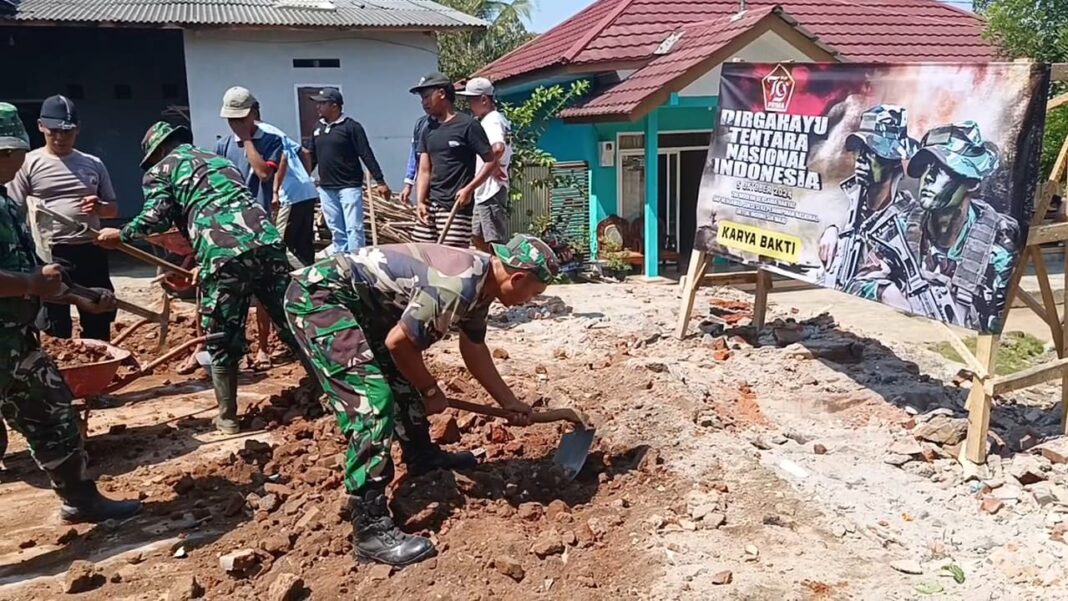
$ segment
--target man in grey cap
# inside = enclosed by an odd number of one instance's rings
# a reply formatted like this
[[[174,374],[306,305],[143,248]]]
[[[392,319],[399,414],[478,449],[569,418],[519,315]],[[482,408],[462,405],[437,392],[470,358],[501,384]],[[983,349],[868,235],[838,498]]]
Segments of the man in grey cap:
[[[478,118],[490,142],[495,160],[495,171],[474,192],[475,203],[472,226],[473,243],[480,251],[489,252],[492,244],[505,242],[508,237],[508,228],[510,183],[508,171],[512,155],[512,130],[510,121],[497,109],[493,84],[486,78],[477,77],[469,80],[463,90],[457,94],[466,97],[473,115]],[[485,163],[481,157],[476,157],[476,173],[482,169]]]
[[[38,126],[45,139],[45,146],[28,153],[21,169],[8,187],[9,196],[29,210],[38,202],[48,209],[94,229],[100,229],[100,218],[114,218],[118,216],[118,205],[108,170],[100,159],[75,148],[79,130],[78,111],[73,102],[64,96],[57,95],[47,98],[42,104]],[[64,264],[73,282],[79,285],[113,290],[107,251],[92,244],[93,238],[82,229],[65,225],[42,213],[35,213],[35,220],[39,239],[44,246],[43,255],[53,261]],[[110,326],[115,317],[114,311],[97,314],[79,311],[81,337],[108,341],[111,337]],[[46,331],[56,338],[72,338],[73,330],[70,304],[46,303],[49,326]]]
[[[313,133],[309,149],[313,167],[318,166],[321,204],[325,219],[332,235],[334,252],[354,252],[365,245],[363,196],[362,191],[364,176],[361,162],[378,183],[376,193],[388,199],[392,194],[371,148],[363,126],[343,112],[344,99],[337,88],[325,88],[310,98],[316,102],[320,120]]]
[[[85,313],[114,310],[114,298],[108,290],[95,289],[101,300],[95,301],[72,294],[64,283],[62,270],[56,264],[40,265],[24,215],[19,205],[7,196],[4,187],[17,175],[30,144],[14,105],[0,102],[0,415],[25,438],[33,458],[50,479],[54,490],[62,500],[60,518],[67,522],[97,522],[126,519],[140,512],[141,504],[136,501],[113,501],[100,494],[94,482],[86,473],[86,458],[77,418],[72,406],[72,394],[54,362],[41,348],[35,321],[42,299],[75,304]]]
[[[476,119],[455,109],[456,90],[450,80],[440,73],[432,73],[423,77],[410,91],[420,96],[423,109],[430,117],[421,137],[417,153],[420,162],[417,183],[417,224],[412,236],[415,242],[436,243],[449,220],[449,214],[456,205],[455,214],[444,239],[444,245],[466,248],[471,244],[472,203],[475,191],[497,171],[497,160],[485,131]],[[477,157],[483,160],[482,169],[476,169]]]
[[[846,291],[864,265],[868,263],[868,255],[875,249],[868,237],[876,223],[883,220],[887,211],[902,210],[907,212],[914,203],[912,195],[901,186],[904,175],[904,162],[915,152],[916,142],[908,136],[908,122],[906,108],[893,105],[879,105],[863,112],[858,130],[846,137],[846,149],[854,154],[854,175],[843,182],[841,187],[849,202],[848,216],[843,228],[833,224],[826,229],[820,241],[819,254],[821,262],[826,266],[823,276],[824,285]]]

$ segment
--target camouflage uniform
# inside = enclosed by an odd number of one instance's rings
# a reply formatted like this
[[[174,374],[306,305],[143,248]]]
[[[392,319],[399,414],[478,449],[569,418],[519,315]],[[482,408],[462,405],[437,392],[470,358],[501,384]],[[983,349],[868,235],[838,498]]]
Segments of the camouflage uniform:
[[[191,242],[199,265],[201,300],[201,325],[206,333],[226,333],[223,340],[206,344],[215,366],[236,366],[245,351],[245,325],[252,295],[258,298],[278,328],[279,337],[292,348],[297,348],[285,321],[282,300],[288,281],[289,268],[282,239],[266,213],[252,198],[235,166],[226,159],[185,142],[172,150],[146,173],[143,184],[145,201],[142,211],[121,232],[124,243],[150,234],[165,232],[176,223]],[[151,127],[143,144],[147,158],[170,136],[184,135],[188,140],[188,130],[161,122]]]
[[[40,299],[28,296],[0,298],[0,412],[6,422],[26,438],[32,455],[41,468],[49,473],[56,488],[63,492],[84,479],[85,458],[76,415],[72,408],[72,395],[54,362],[41,349],[35,320],[41,306]],[[15,273],[30,273],[38,269],[39,264],[26,217],[0,184],[0,270]],[[28,140],[14,106],[0,102],[0,149],[29,149]],[[57,468],[70,460],[75,466],[57,473]]]
[[[492,260],[486,253],[431,244],[399,244],[363,248],[354,253],[340,254],[295,273],[286,295],[285,308],[298,342],[310,358],[349,445],[344,479],[347,490],[354,495],[369,484],[384,487],[394,477],[390,446],[394,431],[403,442],[428,435],[422,397],[399,371],[385,345],[386,335],[399,323],[419,349],[426,349],[455,326],[476,344],[484,342],[489,308],[494,298],[482,298],[482,291],[492,274]],[[537,239],[521,236],[508,245],[493,245],[497,257],[509,267],[531,271],[543,282],[551,281],[557,262],[550,249]]]
[[[952,324],[988,332],[1001,332],[1014,260],[1019,254],[1020,230],[1017,221],[979,198],[969,196],[964,223],[949,245],[942,249],[932,243],[928,229],[930,217],[936,211],[960,211],[962,205],[928,209],[922,206],[924,189],[921,183],[921,199],[907,212],[901,212],[895,219],[894,229],[904,234],[912,257],[906,257],[914,263],[920,285],[902,286],[900,282],[894,281],[905,295],[912,311]],[[994,144],[983,142],[977,126],[971,121],[933,128],[924,137],[921,150],[910,161],[908,168],[910,177],[922,178],[927,165],[934,162],[961,179],[980,181],[994,173],[1001,160]],[[858,287],[859,295],[879,299],[890,281],[884,276],[874,278]]]

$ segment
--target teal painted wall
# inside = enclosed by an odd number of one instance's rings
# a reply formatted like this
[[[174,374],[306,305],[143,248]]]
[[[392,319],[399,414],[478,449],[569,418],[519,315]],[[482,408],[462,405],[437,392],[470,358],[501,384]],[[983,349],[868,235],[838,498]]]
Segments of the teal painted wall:
[[[643,122],[626,123],[622,122],[595,124],[567,124],[557,120],[548,127],[540,142],[539,146],[560,161],[586,161],[591,169],[591,195],[596,197],[596,203],[591,205],[597,208],[596,222],[600,221],[617,210],[617,182],[616,167],[599,167],[598,144],[603,141],[617,141],[617,134],[630,132],[643,133]],[[710,130],[714,127],[715,108],[661,107],[658,111],[659,128],[661,132],[696,130]]]

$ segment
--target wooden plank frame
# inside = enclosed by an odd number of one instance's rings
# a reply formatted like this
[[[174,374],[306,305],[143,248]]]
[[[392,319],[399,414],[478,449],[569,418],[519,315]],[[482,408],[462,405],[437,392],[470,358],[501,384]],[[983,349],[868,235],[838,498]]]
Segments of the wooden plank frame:
[[[973,376],[967,404],[969,427],[963,451],[966,459],[979,465],[986,462],[987,442],[993,398],[998,395],[1036,385],[1060,377],[1062,431],[1068,435],[1068,353],[1065,348],[1068,337],[1068,301],[1059,313],[1041,250],[1042,244],[1061,243],[1064,255],[1064,291],[1068,294],[1068,223],[1046,223],[1046,217],[1054,196],[1068,187],[1061,184],[1068,172],[1068,138],[1060,149],[1048,181],[1040,185],[1027,241],[1020,253],[1020,259],[1009,285],[1006,307],[1011,307],[1017,297],[1049,326],[1058,359],[1014,374],[998,376],[994,373],[1000,335],[978,335],[976,353],[970,351],[956,333],[945,324],[941,324],[952,346],[965,361]],[[712,255],[695,249],[691,255],[688,272],[685,278],[676,335],[680,340],[686,335],[697,291],[703,285],[719,286],[756,283],[753,324],[760,330],[764,326],[767,308],[767,296],[772,286],[771,274],[761,267],[754,271],[704,274],[712,262]],[[1020,282],[1029,262],[1033,265],[1040,289],[1040,299],[1020,288]],[[1068,64],[1060,63],[1051,66],[1051,80],[1068,82]],[[1068,102],[1068,95],[1061,95],[1047,105],[1047,112]]]

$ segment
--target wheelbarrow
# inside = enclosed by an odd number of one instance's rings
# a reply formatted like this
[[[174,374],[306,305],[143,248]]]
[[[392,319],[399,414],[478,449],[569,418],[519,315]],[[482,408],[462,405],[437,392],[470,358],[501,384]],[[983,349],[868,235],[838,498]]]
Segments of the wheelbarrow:
[[[194,338],[183,343],[144,365],[140,365],[129,351],[102,341],[90,339],[73,339],[81,345],[103,347],[108,351],[109,359],[88,364],[65,367],[58,370],[72,393],[73,399],[89,399],[116,391],[149,374],[161,365],[199,345],[223,337],[223,333],[216,333],[211,335]],[[83,440],[87,438],[87,431],[90,408],[87,402],[82,409],[79,426]],[[119,368],[124,363],[132,365],[135,370],[119,378],[115,378]]]

